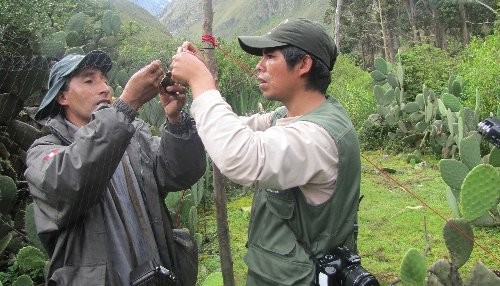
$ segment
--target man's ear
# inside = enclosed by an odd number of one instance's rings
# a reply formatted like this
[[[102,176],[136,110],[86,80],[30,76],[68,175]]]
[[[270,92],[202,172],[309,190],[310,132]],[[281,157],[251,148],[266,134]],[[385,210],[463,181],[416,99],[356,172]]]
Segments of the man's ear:
[[[300,73],[300,75],[306,74],[310,72],[312,68],[313,61],[310,55],[305,55],[299,62],[297,66],[298,70]]]
[[[62,106],[66,106],[68,105],[66,92],[62,91],[61,91],[57,94],[56,99],[58,104]]]

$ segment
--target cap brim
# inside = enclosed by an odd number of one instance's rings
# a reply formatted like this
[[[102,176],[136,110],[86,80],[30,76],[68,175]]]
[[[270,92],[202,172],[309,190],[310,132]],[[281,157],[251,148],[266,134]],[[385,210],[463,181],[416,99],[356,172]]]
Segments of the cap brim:
[[[258,56],[262,56],[262,50],[268,48],[272,48],[285,46],[289,44],[270,39],[264,36],[239,36],[238,40],[241,47],[244,51],[250,54]]]
[[[112,66],[112,60],[107,54],[102,51],[95,50],[90,52],[82,58],[82,60],[73,67],[69,68],[67,72],[62,75],[63,77],[58,80],[47,92],[35,115],[35,119],[39,120],[51,115],[59,112],[60,107],[56,105],[54,100],[66,81],[66,77],[72,73],[76,70],[81,69],[87,67],[96,67],[100,69],[103,74],[105,74],[111,70]]]

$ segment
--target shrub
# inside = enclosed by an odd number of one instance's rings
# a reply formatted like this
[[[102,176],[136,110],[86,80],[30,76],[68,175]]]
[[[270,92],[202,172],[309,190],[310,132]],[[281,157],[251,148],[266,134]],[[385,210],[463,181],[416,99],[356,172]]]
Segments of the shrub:
[[[487,36],[483,39],[475,37],[471,40],[470,46],[463,51],[460,56],[461,60],[457,68],[459,73],[464,81],[464,91],[467,96],[464,100],[464,103],[469,106],[474,106],[476,91],[478,92],[481,98],[481,104],[480,109],[483,116],[491,112],[495,113],[497,104],[500,100],[500,67],[499,60],[500,40],[500,32],[497,31],[495,34]]]
[[[422,85],[424,84],[429,88],[439,93],[447,86],[450,75],[457,73],[454,70],[455,60],[442,50],[426,44],[413,47],[398,54],[399,60],[404,68],[405,79],[404,80],[404,88],[408,99],[413,100],[417,94],[422,91]]]
[[[356,129],[359,129],[368,116],[375,111],[375,103],[372,92],[372,80],[368,72],[364,71],[355,65],[354,60],[351,56],[342,53],[337,59],[332,75],[332,81],[327,91],[327,93],[335,98],[343,105],[350,117]]]

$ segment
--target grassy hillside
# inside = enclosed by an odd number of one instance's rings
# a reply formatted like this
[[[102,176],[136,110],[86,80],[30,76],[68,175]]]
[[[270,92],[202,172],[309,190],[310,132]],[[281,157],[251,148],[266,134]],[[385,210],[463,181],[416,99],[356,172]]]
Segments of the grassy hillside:
[[[437,259],[450,258],[441,232],[445,221],[434,212],[435,210],[444,217],[451,217],[451,211],[447,203],[445,192],[446,185],[438,173],[438,160],[433,157],[425,157],[424,162],[414,166],[405,162],[405,155],[387,154],[380,151],[371,151],[361,153],[368,160],[362,159],[361,193],[364,197],[360,205],[359,214],[360,232],[358,237],[359,249],[363,267],[377,278],[382,286],[391,285],[398,279],[401,261],[410,248],[415,248],[422,253],[426,252],[426,266],[430,267]],[[233,264],[236,285],[245,285],[247,267],[243,260],[246,253],[247,232],[253,191],[236,189],[228,199],[228,216]],[[203,207],[203,213],[200,217],[200,229],[204,232],[205,238],[200,255],[199,280],[197,285],[203,285],[203,282],[210,273],[220,270],[220,260],[218,247],[213,203],[206,203]],[[500,250],[500,228],[474,227],[475,241],[497,256]],[[488,269],[498,269],[499,265],[494,256],[487,253],[476,245],[469,260],[460,270],[463,280],[468,278],[474,265],[480,260]],[[397,173],[390,175],[414,195],[409,194],[383,175],[368,162],[369,160],[381,168],[393,168]],[[432,211],[415,198],[416,195],[434,210]]]
[[[232,39],[238,35],[245,34],[253,35],[268,31],[282,21],[288,18],[304,17],[323,22],[324,12],[329,5],[329,1],[311,0],[286,0],[280,1],[258,0],[221,0],[213,2],[214,18],[213,29],[216,37],[223,37],[227,39]],[[160,16],[160,21],[176,36],[193,40],[198,40],[201,34],[203,15],[203,6],[201,1],[189,0],[173,0],[165,9],[165,13]]]
[[[144,41],[160,42],[167,38],[171,38],[171,34],[170,34],[165,26],[160,23],[157,19],[144,9],[131,2],[127,0],[113,0],[114,6],[119,14],[121,18],[123,29],[127,29],[131,22],[135,22],[142,31],[138,33],[132,38],[137,42]]]
[[[172,55],[175,53],[177,46],[181,43],[179,39],[172,36],[166,27],[147,11],[134,3],[127,0],[112,0],[114,8],[119,14],[122,22],[122,31],[124,38],[119,48],[120,56],[119,63],[124,66],[134,69],[144,66],[153,60],[160,59],[163,63],[168,64]]]

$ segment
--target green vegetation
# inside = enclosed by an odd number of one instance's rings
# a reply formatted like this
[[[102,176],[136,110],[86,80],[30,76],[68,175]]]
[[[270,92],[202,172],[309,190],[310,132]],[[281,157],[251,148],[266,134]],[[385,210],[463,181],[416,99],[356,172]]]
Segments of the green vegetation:
[[[469,106],[475,105],[475,99],[474,94],[478,93],[482,99],[481,108],[483,115],[487,116],[491,112],[495,113],[495,109],[500,99],[500,67],[500,32],[497,28],[494,34],[486,36],[484,39],[476,37],[472,39],[470,46],[465,49],[461,54],[461,61],[458,62],[457,72],[461,75],[464,81],[464,93],[466,96],[464,103]]]
[[[362,200],[359,213],[360,225],[359,248],[364,266],[386,285],[399,279],[406,284],[421,284],[426,279],[433,283],[458,273],[442,271],[454,265],[464,281],[473,285],[481,282],[471,275],[490,277],[493,269],[499,270],[498,174],[500,151],[478,141],[474,131],[478,122],[490,115],[500,116],[500,39],[499,24],[492,25],[491,12],[480,9],[471,1],[467,1],[469,25],[472,37],[469,45],[461,44],[456,1],[418,1],[428,9],[434,9],[446,23],[448,49],[437,44],[437,36],[429,32],[437,20],[419,10],[420,39],[410,41],[408,21],[398,15],[408,15],[390,1],[383,1],[388,24],[397,35],[400,46],[393,60],[384,57],[377,15],[367,9],[374,1],[360,0],[347,6],[341,22],[350,24],[344,27],[341,53],[334,68],[328,94],[338,99],[346,109],[359,133],[363,151],[362,170]],[[177,46],[186,38],[198,44],[200,22],[183,24],[193,33],[173,36],[168,31],[153,17],[126,0],[59,1],[56,6],[50,0],[27,1],[0,0],[0,111],[0,277],[0,285],[37,285],[44,282],[44,269],[48,259],[36,234],[33,215],[33,207],[23,175],[26,152],[32,141],[44,134],[40,124],[32,120],[33,108],[44,94],[50,63],[71,52],[84,53],[97,48],[106,50],[112,57],[115,66],[108,74],[115,96],[119,95],[131,74],[154,59],[160,59],[166,68]],[[312,19],[322,19],[324,8],[295,0],[279,1],[272,5],[262,0],[257,6],[249,2],[224,0],[216,3],[215,31],[228,38],[217,40],[222,48],[252,70],[259,59],[242,52],[234,36],[241,33],[258,34],[278,24],[285,17],[297,16],[291,7]],[[221,285],[219,248],[217,244],[213,197],[212,173],[209,166],[203,179],[184,193],[171,194],[165,199],[176,225],[190,229],[200,247],[199,285]],[[280,104],[264,100],[253,76],[216,48],[219,88],[236,113],[242,115],[274,109]],[[245,248],[252,196],[248,189],[228,183],[228,214],[236,285],[244,285],[246,279]],[[164,119],[163,112],[157,100],[153,100],[140,111],[140,117],[151,124],[156,135]],[[173,1],[173,18],[183,18],[183,13],[198,14],[202,6],[197,1]],[[475,245],[444,222],[445,217],[474,237]],[[403,185],[403,189],[370,164],[369,159]],[[324,4],[333,7],[335,0]],[[482,1],[492,6],[495,1]],[[427,275],[430,269],[435,275]]]
[[[437,176],[439,159],[433,156],[422,156],[423,162],[415,165],[408,164],[404,155],[374,151],[362,152],[366,160],[362,158],[362,177],[361,192],[364,196],[360,204],[359,219],[360,223],[359,248],[362,259],[362,266],[375,275],[382,285],[386,285],[398,279],[400,266],[407,251],[414,249],[423,256],[425,252],[425,269],[429,269],[435,260],[449,257],[443,236],[444,221],[440,216],[447,218],[453,217],[446,198],[446,184],[441,177]],[[246,232],[253,193],[237,190],[231,191],[228,206],[228,218],[230,229],[231,246],[236,280],[236,285],[244,285],[247,269],[243,259],[246,252]],[[204,234],[204,241],[200,257],[199,284],[211,273],[220,269],[213,202],[202,202],[202,214],[199,225]],[[497,256],[500,249],[500,228],[474,227],[474,234],[476,242]],[[463,277],[467,277],[477,262],[481,261],[487,268],[498,269],[498,261],[475,244],[470,259],[460,269]],[[367,161],[367,159],[383,169],[395,171],[390,176],[404,186],[406,191],[401,188]],[[440,214],[438,215],[424,205],[422,201]]]
[[[407,98],[414,99],[418,93],[421,93],[423,83],[429,88],[439,93],[440,93],[447,83],[450,76],[454,73],[455,61],[447,52],[427,44],[419,45],[400,53],[398,57],[401,63],[404,67],[405,79],[404,88],[407,93]]]
[[[340,54],[333,69],[332,78],[332,82],[328,88],[327,93],[337,99],[343,106],[349,114],[354,125],[357,129],[361,128],[368,115],[375,112],[375,101],[372,92],[372,80],[368,72],[363,70],[354,64],[354,60],[349,54]]]

